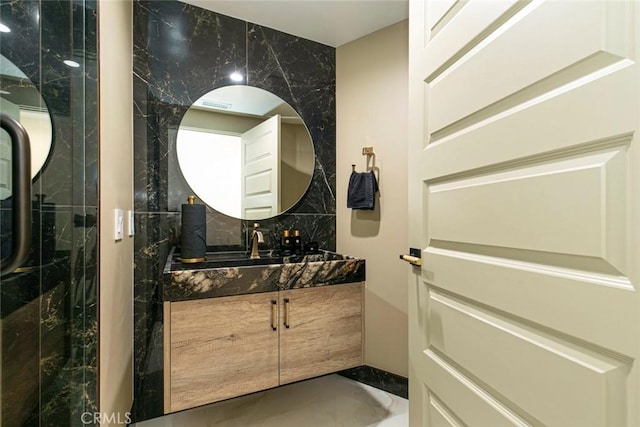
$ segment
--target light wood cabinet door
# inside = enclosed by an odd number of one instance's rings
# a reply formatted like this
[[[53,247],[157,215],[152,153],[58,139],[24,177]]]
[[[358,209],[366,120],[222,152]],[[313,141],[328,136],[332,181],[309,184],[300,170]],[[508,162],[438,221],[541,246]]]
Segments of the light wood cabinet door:
[[[278,331],[273,329],[278,327],[277,292],[264,293],[167,303],[169,323],[170,329],[165,331],[165,344],[170,346],[169,360],[164,361],[170,368],[170,389],[168,407],[169,413],[269,388],[278,386]]]
[[[362,365],[362,283],[287,290],[280,293],[280,385]]]

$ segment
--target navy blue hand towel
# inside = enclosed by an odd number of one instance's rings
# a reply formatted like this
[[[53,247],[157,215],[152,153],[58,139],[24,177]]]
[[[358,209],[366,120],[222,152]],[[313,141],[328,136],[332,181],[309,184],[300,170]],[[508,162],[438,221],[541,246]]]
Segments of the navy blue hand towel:
[[[366,210],[373,210],[375,205],[375,194],[378,190],[378,186],[376,178],[373,171],[359,173],[357,172],[352,172],[349,182],[347,201],[347,208]]]

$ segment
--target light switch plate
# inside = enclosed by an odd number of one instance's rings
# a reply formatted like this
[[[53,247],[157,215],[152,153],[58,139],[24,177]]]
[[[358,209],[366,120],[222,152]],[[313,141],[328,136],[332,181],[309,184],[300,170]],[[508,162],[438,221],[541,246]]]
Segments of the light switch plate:
[[[123,239],[124,231],[124,214],[122,209],[114,209],[114,237],[115,241]]]
[[[136,234],[135,233],[134,212],[132,210],[128,210],[127,212],[128,224],[128,236],[132,237]]]

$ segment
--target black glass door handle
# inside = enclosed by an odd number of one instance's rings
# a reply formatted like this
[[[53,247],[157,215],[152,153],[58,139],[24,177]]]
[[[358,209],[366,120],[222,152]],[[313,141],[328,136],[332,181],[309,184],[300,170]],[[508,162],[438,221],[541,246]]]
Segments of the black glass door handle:
[[[9,135],[11,140],[12,164],[12,254],[0,261],[0,276],[11,273],[24,262],[29,253],[31,241],[31,158],[29,138],[25,129],[17,120],[5,114],[0,114],[0,125]]]

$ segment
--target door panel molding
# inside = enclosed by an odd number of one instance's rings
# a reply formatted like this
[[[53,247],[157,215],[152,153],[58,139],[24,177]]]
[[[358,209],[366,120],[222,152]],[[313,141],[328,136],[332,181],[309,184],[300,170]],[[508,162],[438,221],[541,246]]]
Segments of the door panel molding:
[[[574,143],[565,147],[547,151],[542,151],[535,154],[521,157],[516,157],[504,162],[498,162],[474,168],[469,167],[459,172],[451,171],[443,172],[437,175],[433,172],[425,176],[424,183],[432,185],[481,176],[487,174],[493,174],[537,165],[558,159],[569,158],[576,156],[582,156],[601,151],[610,151],[616,149],[629,149],[634,137],[634,130],[594,140]],[[429,158],[438,158],[443,161],[447,155],[454,155],[463,152],[462,147],[455,147],[453,141],[447,144],[446,151],[441,151],[432,146],[425,150],[432,154]],[[468,151],[473,151],[473,147],[468,147]],[[435,162],[430,161],[429,165]]]
[[[530,414],[536,414],[536,418],[545,425],[594,425],[609,426],[622,424],[619,415],[620,403],[626,400],[626,375],[630,368],[628,364],[593,352],[523,325],[437,293],[431,291],[430,347],[452,359],[503,395],[508,395],[510,400]],[[545,400],[538,399],[538,395],[546,395]]]
[[[431,414],[430,410],[432,406],[430,402],[432,395],[437,395],[440,401],[448,402],[447,408],[450,412],[467,425],[506,426],[523,426],[540,425],[541,423],[511,402],[507,401],[504,397],[497,398],[486,384],[479,384],[477,380],[471,378],[434,349],[427,349],[424,353],[428,375],[433,378],[432,388],[425,387],[425,397],[429,404],[426,413]]]
[[[627,174],[627,149],[621,148],[565,158],[559,158],[543,163],[435,184],[427,184],[429,205],[428,210],[431,239],[453,242],[566,254],[605,260],[619,273],[627,270],[625,254],[628,244],[626,231],[628,224],[626,195],[629,189]],[[456,208],[464,205],[473,207],[473,213]],[[588,265],[591,261],[584,259],[586,269],[593,270]]]
[[[480,2],[458,1],[448,9],[432,28],[429,34],[429,50],[434,53],[426,58],[425,71],[427,75],[425,82],[429,84],[435,84],[437,79],[447,70],[481,43],[530,3],[530,0],[519,1],[515,0],[496,2]],[[435,8],[442,2],[430,2],[427,7]],[[428,16],[432,16],[433,10],[431,10]]]
[[[439,426],[443,426],[462,427],[466,425],[433,393],[428,393],[428,403],[429,407],[428,412],[430,415],[430,425]]]
[[[633,291],[634,288],[628,277],[623,276],[602,258],[588,257],[540,251],[464,243],[432,239],[424,253],[458,258],[464,261],[479,262],[506,268],[512,268],[542,274],[566,278],[572,280],[579,280],[603,286],[613,287]]]
[[[628,312],[634,312],[636,305],[634,298],[637,294],[629,280],[577,270],[571,270],[518,262],[510,262],[504,259],[463,253],[429,247],[423,254],[424,264],[428,270],[430,289],[435,286],[503,312],[531,321],[540,326],[563,332],[588,345],[597,346],[601,352],[617,356],[622,359],[631,359],[638,339],[633,328],[620,327],[629,323]],[[481,280],[491,276],[491,281]],[[611,330],[618,330],[612,335]]]
[[[598,2],[586,2],[577,7],[569,2],[548,2],[534,1],[487,38],[430,83],[430,104],[439,108],[429,108],[430,133],[437,131],[506,97],[510,96],[534,84],[539,85],[547,78],[575,64],[582,64],[587,57],[599,57],[598,52],[610,52],[605,56],[626,59],[623,55],[629,52],[629,39],[624,37],[629,29],[623,25],[604,25],[610,8]],[[584,67],[584,73],[592,72],[591,67]],[[571,74],[579,78],[580,73],[573,70]],[[517,73],[506,71],[517,67]],[[457,99],[451,104],[450,99]]]
[[[632,61],[606,52],[599,51],[583,59],[539,80],[488,105],[482,106],[462,118],[439,128],[434,127],[430,134],[430,144],[436,144],[448,140],[453,136],[468,130],[497,121],[505,117],[562,95],[632,65]],[[444,100],[439,100],[435,98],[433,103],[445,104]]]
[[[559,154],[564,150],[589,150],[589,145],[612,144],[631,142],[635,134],[636,118],[633,109],[625,108],[623,101],[632,101],[633,92],[638,90],[637,86],[620,83],[630,80],[636,71],[627,61],[620,68],[562,95],[549,98],[538,104],[507,112],[499,117],[478,124],[429,146],[422,154],[424,162],[423,179],[429,181],[462,172],[504,163],[525,160],[534,156]],[[557,118],[558,111],[572,112],[563,116],[563,126],[559,128],[544,126]],[[456,155],[459,159],[456,163],[445,162]],[[605,124],[600,117],[609,117]],[[523,133],[517,129],[527,129]],[[593,99],[599,99],[594,104]]]

